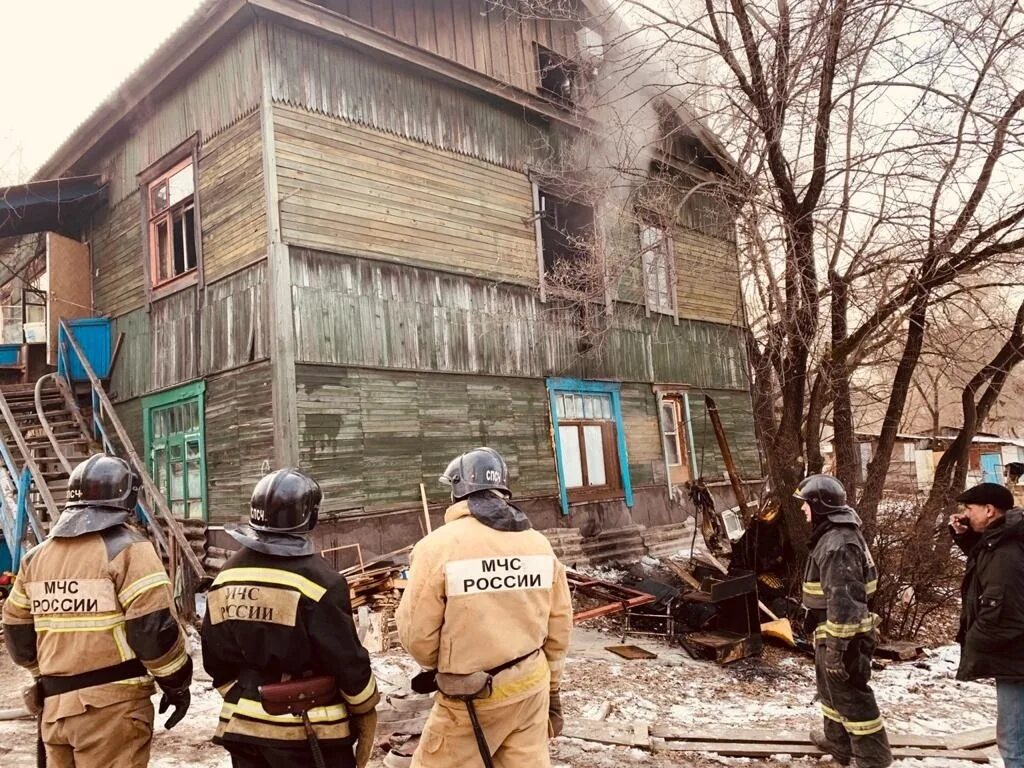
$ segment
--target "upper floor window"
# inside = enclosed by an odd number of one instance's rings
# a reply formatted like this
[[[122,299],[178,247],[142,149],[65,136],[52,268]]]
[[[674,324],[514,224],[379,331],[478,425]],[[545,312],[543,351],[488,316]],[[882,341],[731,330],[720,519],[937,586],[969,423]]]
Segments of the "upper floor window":
[[[196,269],[198,262],[195,204],[195,182],[193,162],[190,156],[150,183],[147,189],[150,252],[153,284],[160,285]]]
[[[646,300],[648,311],[671,315],[675,314],[673,267],[671,241],[667,233],[663,228],[643,223],[640,229],[640,241]]]
[[[568,106],[576,103],[580,71],[576,63],[564,56],[537,43],[537,61],[539,76],[538,90],[544,95]]]
[[[550,282],[560,287],[583,290],[594,276],[587,273],[591,271],[591,261],[588,257],[594,238],[594,211],[590,206],[557,197],[541,189],[539,193],[540,217],[539,232],[543,257],[544,277]]]

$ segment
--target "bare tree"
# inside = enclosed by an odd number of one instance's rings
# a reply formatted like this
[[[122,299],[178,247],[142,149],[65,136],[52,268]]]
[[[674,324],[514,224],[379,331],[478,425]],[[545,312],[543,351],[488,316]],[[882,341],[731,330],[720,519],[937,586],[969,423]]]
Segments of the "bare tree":
[[[1016,71],[1024,49],[1024,16],[1018,1],[956,0],[925,5],[882,0],[751,2],[747,0],[620,0],[588,22],[602,31],[604,46],[581,111],[594,122],[585,163],[574,168],[577,175],[616,179],[620,189],[644,184],[667,122],[650,120],[652,105],[667,104],[679,120],[668,128],[680,138],[700,141],[693,160],[661,175],[658,182],[675,184],[680,200],[693,193],[712,194],[735,215],[750,329],[747,346],[755,414],[773,490],[793,534],[804,526],[790,494],[804,474],[822,467],[819,439],[827,416],[835,429],[836,472],[850,489],[870,531],[934,311],[969,284],[1015,260],[1024,243],[1024,189],[1008,181],[1022,166],[1024,90]],[[896,347],[892,378],[879,390],[885,404],[877,450],[859,489],[853,393],[857,372],[881,349]],[[536,15],[567,4],[508,2],[509,10]],[[704,173],[699,153],[711,149],[718,172]]]

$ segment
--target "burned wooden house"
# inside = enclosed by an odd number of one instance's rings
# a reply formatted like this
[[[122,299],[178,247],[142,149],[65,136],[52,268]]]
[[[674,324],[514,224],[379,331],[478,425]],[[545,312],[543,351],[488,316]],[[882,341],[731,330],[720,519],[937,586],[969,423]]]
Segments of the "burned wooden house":
[[[566,18],[542,19],[510,13],[483,0],[210,0],[69,137],[27,184],[3,190],[0,227],[9,280],[0,290],[4,309],[0,362],[9,419],[3,430],[9,522],[12,502],[53,512],[72,460],[97,446],[135,456],[173,515],[215,528],[245,515],[252,484],[273,466],[298,465],[316,477],[324,489],[325,538],[380,553],[406,545],[420,536],[421,484],[435,516],[446,500],[436,478],[451,456],[482,443],[499,449],[510,463],[515,494],[540,528],[671,524],[687,515],[677,488],[701,475],[731,504],[701,393],[714,393],[743,476],[756,481],[761,473],[745,372],[743,311],[734,231],[713,199],[695,193],[672,220],[647,221],[633,230],[635,259],[602,289],[600,344],[581,329],[584,314],[550,279],[560,264],[575,257],[574,238],[597,231],[607,210],[544,181],[544,155],[586,129],[573,95],[586,64],[580,48],[599,51],[602,33],[587,2]],[[705,175],[721,171],[714,153],[689,132],[659,149],[661,161]]]

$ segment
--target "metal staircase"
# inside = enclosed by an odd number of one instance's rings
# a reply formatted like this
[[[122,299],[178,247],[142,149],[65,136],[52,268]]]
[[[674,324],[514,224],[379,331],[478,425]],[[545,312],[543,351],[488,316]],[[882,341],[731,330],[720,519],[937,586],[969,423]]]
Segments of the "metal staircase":
[[[57,520],[66,500],[68,478],[75,465],[93,453],[102,452],[126,459],[143,481],[136,514],[168,565],[173,578],[180,573],[179,591],[186,614],[195,589],[206,576],[205,571],[129,438],[92,366],[66,325],[61,322],[58,372],[45,374],[33,384],[0,387],[0,528],[10,551],[15,572],[25,551],[44,539],[51,525]],[[72,359],[85,374],[87,381],[77,387],[68,379]]]

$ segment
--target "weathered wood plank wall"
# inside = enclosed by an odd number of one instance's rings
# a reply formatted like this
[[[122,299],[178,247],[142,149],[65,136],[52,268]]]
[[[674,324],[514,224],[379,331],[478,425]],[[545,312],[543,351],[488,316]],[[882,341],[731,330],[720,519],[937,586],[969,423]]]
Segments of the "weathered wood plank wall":
[[[267,249],[266,208],[263,180],[262,144],[258,114],[252,113],[204,144],[200,150],[198,196],[201,216],[204,280],[211,283],[249,264],[265,258]]]
[[[673,237],[676,263],[677,283],[677,306],[680,317],[690,318],[741,326],[745,326],[739,269],[735,244],[724,240],[713,238],[692,229],[676,228]]]
[[[323,513],[354,514],[418,504],[418,482],[423,482],[431,502],[442,502],[447,495],[436,479],[449,459],[476,445],[487,444],[502,452],[509,464],[513,487],[518,497],[555,495],[557,490],[547,394],[543,380],[387,371],[301,364],[297,370],[302,465],[318,478],[325,492]],[[622,389],[623,418],[633,487],[656,487],[665,481],[655,395],[648,385],[625,384]],[[726,431],[742,472],[749,478],[759,477],[758,454],[753,442],[748,399],[745,393],[714,392],[723,411]],[[694,418],[695,453],[707,477],[718,479],[722,471],[712,431],[703,429],[703,405]],[[698,392],[690,400],[703,403]]]
[[[137,174],[157,161],[197,132],[203,142],[209,142],[219,133],[257,109],[260,95],[259,79],[255,64],[255,24],[244,30],[177,91],[150,110],[143,112],[128,138],[114,151],[101,158],[87,157],[75,165],[75,172],[102,172],[109,181],[108,193],[111,207],[135,195],[138,189]]]
[[[269,351],[267,294],[265,288],[265,262],[260,262],[201,290],[192,287],[153,303],[150,312],[140,309],[114,319],[114,334],[124,333],[124,342],[112,375],[111,390],[117,399],[127,399],[267,358]]]
[[[141,307],[145,302],[145,275],[143,271],[142,238],[140,219],[141,194],[136,194],[126,198],[117,204],[105,205],[94,215],[90,226],[89,241],[92,260],[94,308],[97,314],[121,315]]]
[[[525,175],[457,154],[433,150],[418,143],[287,107],[275,109],[275,134],[283,236],[287,242],[319,249],[372,254],[409,263],[432,264],[452,270],[534,285],[538,279],[533,223],[528,221],[532,207],[532,190]]]
[[[668,318],[644,318],[638,308],[619,305],[603,344],[587,355],[580,354],[575,314],[552,303],[542,304],[533,290],[420,268],[296,249],[292,257],[293,295],[298,361],[303,362],[445,372],[534,377],[570,375],[631,381],[684,383],[715,388],[746,388],[742,330],[720,325],[682,319],[677,326]]]
[[[732,453],[739,472],[745,480],[758,480],[761,476],[760,453],[756,442],[751,400],[748,392],[710,390],[706,392],[715,399]],[[707,417],[702,391],[693,391],[689,396],[694,455],[699,473],[707,480],[719,480],[725,477],[725,469],[711,423]]]
[[[410,70],[403,69],[350,48],[280,26],[270,26],[269,33],[272,62],[272,99],[317,114],[341,119],[502,166],[521,170],[544,161],[558,141],[558,134],[533,121],[521,110],[489,100]]]
[[[210,283],[266,256],[266,234],[261,149],[258,114],[246,117],[201,145],[199,155],[199,201],[205,282]],[[135,193],[98,211],[91,224],[89,237],[93,264],[95,312],[116,317],[142,307],[146,302],[143,241],[144,235],[140,210],[142,194],[136,184]]]
[[[302,462],[324,486],[324,511],[328,513],[416,504],[419,498],[418,482],[423,482],[431,499],[441,501],[445,494],[436,481],[449,458],[478,444],[491,444],[505,455],[518,494],[551,493],[556,486],[546,392],[542,380],[486,378],[320,366],[298,365],[296,374]]]
[[[273,442],[275,438],[271,410],[270,364],[265,362],[207,377],[205,422],[209,515],[211,522],[236,522],[247,516],[252,489],[261,476],[273,466]]]
[[[483,0],[358,0],[318,0],[320,4],[408,43],[427,50],[530,92],[536,92],[538,80],[534,42],[539,43],[569,58],[576,50],[575,23],[567,19],[519,19]]]

